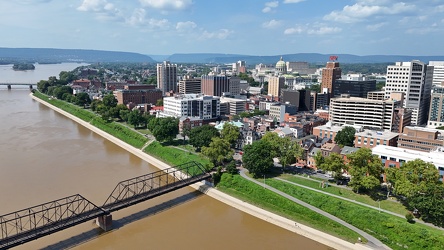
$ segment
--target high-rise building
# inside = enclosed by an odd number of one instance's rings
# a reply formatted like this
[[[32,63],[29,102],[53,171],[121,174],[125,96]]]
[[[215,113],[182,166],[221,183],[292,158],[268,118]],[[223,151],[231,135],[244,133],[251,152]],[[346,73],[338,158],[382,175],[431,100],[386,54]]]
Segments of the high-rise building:
[[[241,87],[241,81],[240,77],[234,76],[233,76],[229,78],[229,89],[230,95],[234,95],[235,96],[240,94],[241,90],[240,85]]]
[[[310,91],[304,89],[298,90],[293,90],[285,89],[283,90],[282,91],[282,102],[287,103],[294,105],[298,108],[298,111],[309,111],[310,109]]]
[[[429,64],[429,66],[433,66],[434,67],[433,72],[433,85],[438,85],[440,86],[444,81],[444,61],[430,61]]]
[[[275,97],[280,97],[281,95],[281,91],[284,87],[285,83],[285,77],[273,76],[269,78],[268,85],[268,95]]]
[[[333,125],[338,125],[340,126],[345,124],[354,125],[359,125],[367,129],[386,130],[391,130],[392,126],[394,110],[400,105],[401,101],[389,100],[373,100],[364,98],[352,97],[344,93],[341,97],[331,99],[329,108],[330,114],[330,120]]]
[[[398,62],[394,65],[389,65],[387,68],[387,77],[385,91],[385,98],[390,98],[390,94],[394,92],[400,92],[405,93],[405,98],[403,103],[403,107],[412,110],[412,119],[411,124],[416,126],[426,124],[427,122],[428,114],[430,106],[430,101],[433,72],[433,66],[428,66],[422,62],[415,60],[410,62]]]
[[[333,86],[333,96],[336,97],[341,95],[342,94],[348,94],[353,97],[359,97],[363,98],[367,97],[367,93],[371,91],[375,91],[376,89],[376,80],[348,80],[338,79],[334,81]]]
[[[201,88],[201,79],[199,78],[193,78],[189,76],[186,76],[185,78],[179,81],[178,86],[178,90],[180,94],[197,94],[202,93]]]
[[[434,85],[432,89],[431,97],[431,101],[429,115],[427,126],[427,127],[434,128],[442,126],[444,126],[444,82],[440,84],[442,85]]]
[[[170,91],[172,91],[176,92],[177,90],[177,64],[172,64],[168,61],[164,61],[163,63],[158,63],[157,66],[157,87],[162,90],[163,95],[164,94]]]
[[[205,76],[202,76],[201,81],[202,85],[202,93],[206,95],[215,96],[223,96],[223,93],[227,93],[230,92],[229,80],[227,76],[220,76],[209,75]]]
[[[339,65],[339,62],[327,62],[326,67],[322,69],[322,76],[321,89],[328,88],[328,92],[331,96],[333,93],[333,86],[334,82],[338,79],[341,79],[341,75],[342,71]]]

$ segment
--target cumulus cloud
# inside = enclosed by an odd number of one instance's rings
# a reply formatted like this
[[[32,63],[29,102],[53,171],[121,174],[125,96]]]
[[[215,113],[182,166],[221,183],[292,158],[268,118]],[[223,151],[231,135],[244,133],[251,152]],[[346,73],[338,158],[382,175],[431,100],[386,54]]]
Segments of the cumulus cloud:
[[[152,29],[156,28],[157,29],[165,29],[169,27],[169,21],[166,19],[161,19],[147,18],[146,16],[146,12],[143,8],[139,8],[134,10],[132,15],[128,18],[126,19],[126,23],[133,26],[139,26],[145,28]]]
[[[195,23],[191,21],[187,21],[185,22],[178,22],[176,25],[176,30],[180,32],[188,32],[196,28],[197,27],[196,23]]]
[[[295,27],[285,29],[284,32],[285,35],[301,34],[316,35],[322,35],[338,33],[342,31],[342,29],[338,27],[332,27],[326,26],[322,24],[318,24],[308,25],[308,24],[304,26],[300,25]]]
[[[83,0],[82,4],[77,8],[77,10],[82,11],[99,11],[104,10],[106,5],[108,5],[108,9],[110,3],[107,2],[107,0]]]
[[[268,13],[272,11],[273,9],[278,7],[279,6],[279,2],[277,1],[273,1],[271,2],[267,2],[266,1],[265,6],[262,11],[264,13]]]
[[[142,6],[147,7],[163,10],[182,10],[187,8],[192,4],[192,0],[139,0]]]
[[[110,20],[118,20],[122,19],[122,15],[120,10],[114,6],[115,5],[111,3],[106,0],[83,0],[81,5],[77,8],[77,10],[87,12],[95,12],[96,14],[96,19],[103,21]]]
[[[220,30],[213,32],[204,31],[200,37],[201,40],[216,39],[224,40],[225,39],[231,34],[233,33],[233,32],[227,29],[220,29]]]
[[[264,22],[262,25],[263,28],[272,29],[277,27],[281,25],[282,21],[278,20],[275,20],[273,19],[267,22]]]
[[[415,5],[411,5],[403,2],[399,2],[389,6],[379,5],[370,5],[370,3],[382,3],[382,1],[375,1],[367,0],[365,1],[361,1],[353,5],[347,5],[340,11],[333,11],[327,15],[324,16],[324,20],[341,22],[348,23],[356,22],[371,16],[378,15],[392,15],[396,14],[403,13],[415,10]]]
[[[284,0],[283,2],[284,4],[299,3],[304,1],[306,0]]]

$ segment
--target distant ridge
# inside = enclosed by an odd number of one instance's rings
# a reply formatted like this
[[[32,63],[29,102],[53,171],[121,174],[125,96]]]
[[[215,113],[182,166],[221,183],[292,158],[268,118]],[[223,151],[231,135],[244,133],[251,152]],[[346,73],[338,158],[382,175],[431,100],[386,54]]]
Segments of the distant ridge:
[[[151,57],[142,54],[130,52],[105,51],[99,50],[66,49],[40,48],[0,48],[0,61],[23,61],[45,63],[75,62],[85,62],[89,63],[106,62],[144,62],[151,63],[155,62]]]
[[[444,61],[444,56],[417,56],[395,55],[370,55],[362,56],[347,54],[331,54],[309,53],[286,54],[270,56],[258,56],[230,54],[204,53],[192,53],[188,54],[174,54],[168,57],[168,60],[174,63],[232,63],[241,60],[246,61],[247,65],[252,65],[261,63],[266,64],[275,64],[280,58],[282,56],[284,61],[303,61],[316,64],[325,64],[325,62],[329,61],[329,56],[334,55],[338,56],[338,61],[341,63],[393,63],[399,61],[404,61],[419,60],[426,63],[430,61]]]

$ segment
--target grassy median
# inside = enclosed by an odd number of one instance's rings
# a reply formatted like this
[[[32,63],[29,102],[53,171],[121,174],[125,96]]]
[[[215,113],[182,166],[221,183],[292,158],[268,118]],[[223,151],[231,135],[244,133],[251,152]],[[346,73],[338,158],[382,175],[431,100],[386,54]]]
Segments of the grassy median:
[[[282,216],[301,223],[305,225],[353,243],[356,243],[358,237],[365,238],[357,233],[324,216],[310,210],[283,197],[268,190],[261,186],[247,180],[238,175],[232,175],[224,173],[219,184],[217,185],[217,189],[230,195],[271,212]]]
[[[269,179],[267,184],[294,197],[321,209],[367,232],[380,240],[388,246],[394,249],[443,249],[444,243],[444,231],[421,224],[410,224],[405,219],[383,213],[379,213],[379,211],[323,194],[277,180]]]

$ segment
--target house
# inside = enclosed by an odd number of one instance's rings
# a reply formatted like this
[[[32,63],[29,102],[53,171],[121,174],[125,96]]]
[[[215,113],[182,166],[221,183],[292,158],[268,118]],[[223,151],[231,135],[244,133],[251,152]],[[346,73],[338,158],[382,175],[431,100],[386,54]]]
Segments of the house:
[[[325,143],[321,148],[322,156],[327,157],[331,154],[334,153],[340,154],[341,150],[341,149],[337,144],[333,143]]]
[[[309,152],[308,156],[307,157],[307,166],[311,168],[317,169],[315,158],[314,158],[318,152],[321,152],[321,149],[316,147],[313,147]]]
[[[293,130],[287,127],[283,127],[285,128],[278,128],[273,131],[273,132],[278,134],[278,136],[282,138],[286,137],[290,137],[290,138],[294,137],[294,133]]]

